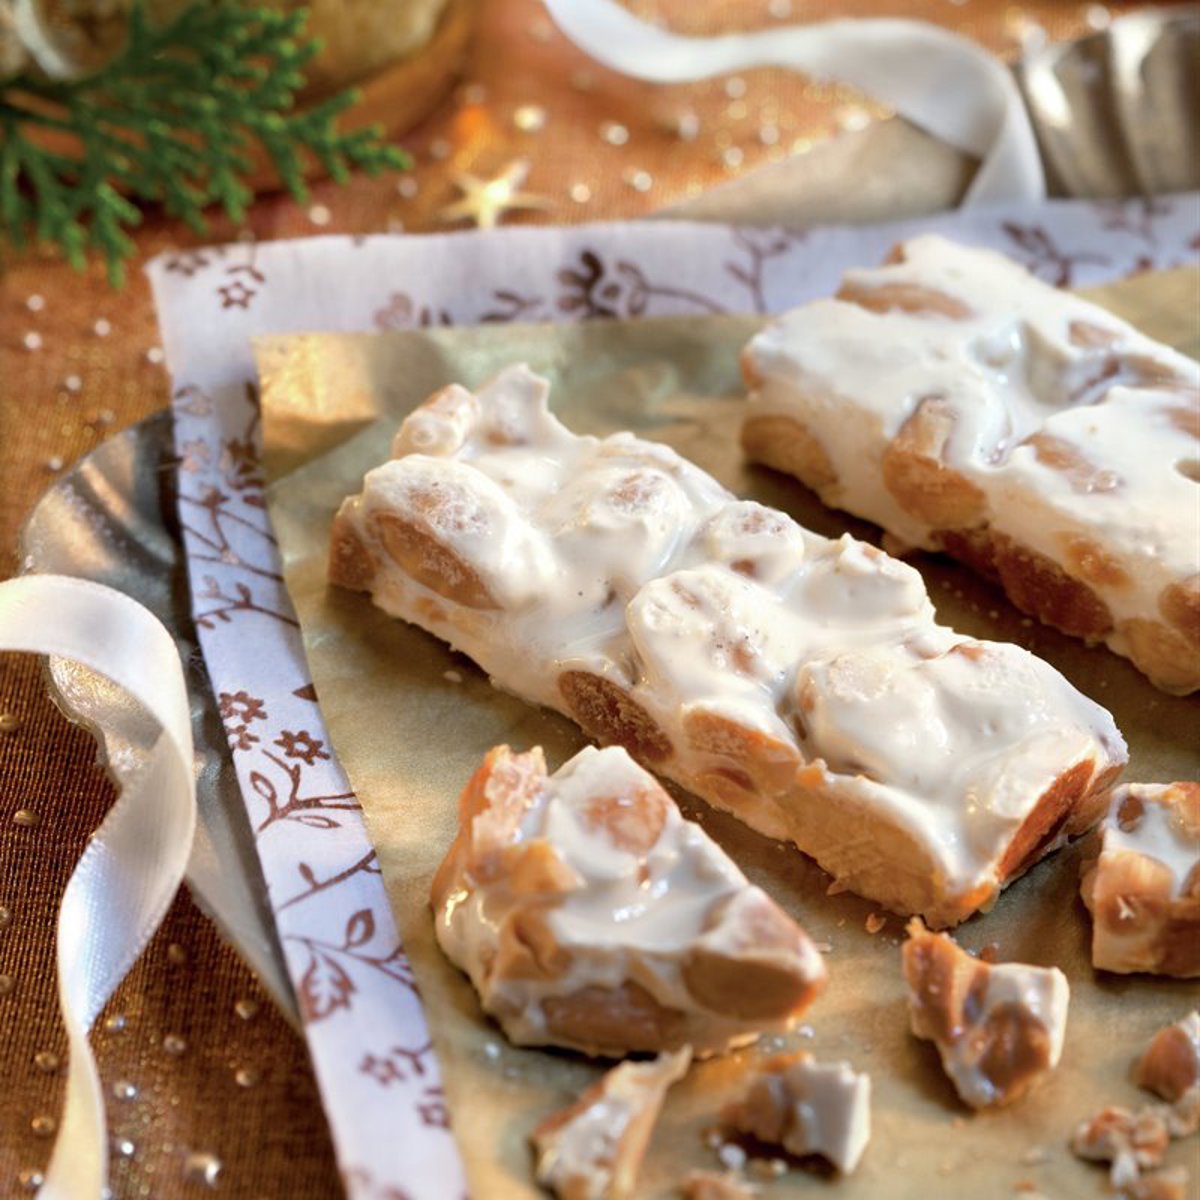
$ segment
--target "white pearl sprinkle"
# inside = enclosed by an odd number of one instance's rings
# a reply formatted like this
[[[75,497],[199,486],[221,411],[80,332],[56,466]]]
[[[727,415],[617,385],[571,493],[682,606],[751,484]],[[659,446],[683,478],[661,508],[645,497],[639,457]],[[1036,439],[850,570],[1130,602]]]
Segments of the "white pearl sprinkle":
[[[721,155],[721,160],[724,166],[732,169],[741,166],[744,159],[744,152],[740,147],[734,146],[730,146],[723,151]]]
[[[61,1060],[58,1054],[52,1051],[39,1051],[34,1058],[34,1064],[39,1071],[47,1074],[57,1072],[61,1064]]]
[[[82,381],[80,376],[76,374],[72,374],[65,378],[63,384],[64,390],[72,394],[78,394],[82,389]]]
[[[223,1164],[214,1154],[202,1152],[196,1152],[188,1155],[184,1163],[183,1172],[186,1182],[201,1183],[211,1187],[216,1187],[222,1170]]]
[[[744,1149],[735,1143],[728,1142],[721,1145],[717,1151],[717,1157],[725,1167],[731,1170],[740,1170],[746,1163],[747,1155]]]
[[[45,307],[45,298],[40,294],[34,293],[27,297],[25,304],[27,310],[34,313],[43,311]]]
[[[43,340],[40,334],[34,331],[29,331],[22,337],[22,344],[27,351],[36,351],[42,348],[43,344]]]
[[[108,337],[112,330],[111,322],[104,318],[98,318],[93,325],[93,333],[98,337]]]
[[[429,156],[435,160],[440,161],[447,159],[452,152],[452,147],[449,141],[443,138],[437,138],[432,141],[429,146]]]
[[[1106,29],[1111,25],[1112,19],[1111,12],[1102,4],[1093,4],[1088,7],[1085,16],[1085,22],[1090,29],[1098,31]]]
[[[600,130],[600,135],[604,141],[613,146],[623,146],[629,142],[629,130],[620,123],[610,121],[602,124]]]
[[[234,1009],[236,1014],[241,1020],[248,1021],[257,1015],[260,1007],[258,1001],[248,998],[238,1000],[235,1004]]]
[[[146,361],[152,365],[159,365],[163,363],[165,359],[165,354],[163,349],[158,346],[152,346],[146,350],[145,355]]]
[[[136,1152],[135,1145],[130,1139],[119,1138],[113,1140],[113,1150],[119,1156],[125,1158],[132,1158]]]
[[[488,95],[486,87],[482,83],[474,82],[465,85],[458,91],[458,100],[465,105],[481,105],[485,103]]]
[[[725,95],[731,99],[739,99],[745,97],[747,90],[747,85],[744,79],[739,76],[733,76],[726,80],[724,87]]]
[[[625,183],[639,193],[645,193],[651,190],[653,183],[652,177],[646,170],[631,168],[623,172],[623,179]]]
[[[526,104],[517,107],[513,112],[512,121],[516,129],[522,132],[529,133],[539,132],[545,127],[548,117],[546,109],[540,105],[532,104]]]
[[[592,192],[590,187],[583,183],[576,183],[571,186],[569,193],[570,197],[575,203],[582,204],[588,203],[592,197]]]
[[[860,106],[854,105],[848,105],[839,109],[835,116],[835,121],[840,129],[847,132],[859,132],[871,124],[871,117],[868,111]]]
[[[419,191],[419,187],[418,180],[409,174],[397,182],[397,192],[402,198],[409,199],[415,198]]]
[[[772,146],[778,144],[780,137],[780,132],[777,126],[772,124],[765,124],[759,128],[758,134],[759,140],[763,145]]]
[[[327,226],[331,222],[332,214],[328,206],[321,204],[314,204],[308,210],[307,215],[310,223],[319,227]]]
[[[694,141],[699,134],[701,126],[699,115],[689,110],[678,114],[675,123],[675,134],[684,141]]]

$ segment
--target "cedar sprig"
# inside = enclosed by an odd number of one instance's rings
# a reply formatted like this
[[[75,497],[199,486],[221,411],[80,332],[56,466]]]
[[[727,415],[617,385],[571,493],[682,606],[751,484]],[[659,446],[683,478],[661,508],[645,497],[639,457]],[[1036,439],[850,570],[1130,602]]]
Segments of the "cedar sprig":
[[[303,176],[306,155],[317,158],[331,178],[343,183],[353,168],[372,174],[409,165],[402,151],[383,142],[379,126],[339,133],[336,118],[358,99],[348,90],[300,111],[295,105],[306,65],[321,47],[304,33],[306,10],[284,12],[227,1],[193,3],[169,23],[156,27],[147,22],[141,0],[134,0],[124,49],[101,70],[68,82],[25,74],[0,85],[0,237],[17,246],[34,240],[55,244],[75,267],[83,267],[89,248],[103,255],[111,282],[119,286],[134,248],[127,232],[142,221],[133,200],[156,202],[197,232],[205,230],[204,209],[214,203],[240,223],[250,201],[248,148],[256,141],[266,150],[282,182],[299,201],[307,197]],[[63,149],[50,148],[29,135],[37,128],[66,136]]]

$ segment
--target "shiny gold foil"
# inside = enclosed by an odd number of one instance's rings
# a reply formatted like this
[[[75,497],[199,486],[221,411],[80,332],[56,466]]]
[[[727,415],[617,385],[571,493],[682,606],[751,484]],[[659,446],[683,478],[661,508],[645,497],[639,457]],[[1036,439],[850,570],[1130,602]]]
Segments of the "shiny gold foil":
[[[267,447],[277,475],[268,497],[312,671],[332,738],[362,803],[439,1053],[451,1115],[475,1197],[535,1197],[526,1137],[542,1116],[577,1096],[600,1068],[576,1054],[513,1048],[482,1013],[470,986],[436,946],[428,903],[429,880],[456,831],[456,796],[488,747],[543,745],[554,768],[585,743],[573,724],[493,689],[480,669],[427,634],[383,615],[366,597],[326,586],[325,561],[329,520],[342,497],[358,490],[363,472],[384,460],[399,418],[432,390],[453,380],[476,386],[503,365],[521,359],[552,379],[552,407],[575,431],[602,434],[624,428],[670,444],[741,494],[782,508],[821,533],[851,532],[877,542],[877,530],[823,507],[801,485],[742,463],[736,439],[742,399],[736,355],[758,320],[721,318],[268,339],[259,343]],[[899,950],[903,921],[892,914],[874,935],[864,927],[876,906],[850,894],[826,895],[829,877],[796,850],[770,841],[683,795],[681,805],[828,950],[829,986],[810,1011],[811,1030],[696,1066],[670,1096],[643,1171],[638,1196],[671,1196],[688,1168],[719,1165],[702,1137],[760,1057],[788,1048],[807,1048],[823,1059],[845,1059],[873,1076],[873,1138],[859,1171],[836,1188],[843,1198],[1007,1197],[1024,1180],[1053,1197],[1101,1195],[1103,1170],[1073,1160],[1065,1143],[1075,1124],[1105,1104],[1146,1102],[1129,1078],[1130,1062],[1160,1025],[1176,1019],[1197,1003],[1195,983],[1095,975],[1089,961],[1090,920],[1078,896],[1079,845],[1052,856],[1007,890],[993,910],[962,925],[957,936],[971,950],[995,942],[1001,958],[1062,967],[1073,995],[1062,1063],[1030,1096],[1007,1110],[974,1115],[960,1105],[930,1046],[909,1035]],[[943,620],[972,635],[1015,641],[1042,655],[1113,711],[1131,746],[1130,779],[1161,780],[1196,776],[1200,703],[1161,694],[1125,661],[1024,620],[995,589],[952,562],[925,555],[917,559]],[[1141,278],[1107,290],[1101,297],[1146,328],[1195,351],[1194,330],[1174,322],[1174,314],[1196,294],[1196,271]],[[794,1170],[765,1188],[769,1196],[809,1194],[824,1184]],[[1168,1161],[1195,1161],[1195,1142],[1174,1145]]]

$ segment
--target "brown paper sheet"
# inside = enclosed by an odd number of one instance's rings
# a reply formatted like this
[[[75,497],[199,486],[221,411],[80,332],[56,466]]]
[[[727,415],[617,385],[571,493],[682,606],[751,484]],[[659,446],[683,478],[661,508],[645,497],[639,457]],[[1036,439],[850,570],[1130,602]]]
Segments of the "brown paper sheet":
[[[470,986],[437,950],[427,903],[429,881],[455,830],[457,794],[490,745],[543,746],[553,769],[585,741],[570,722],[493,690],[481,670],[434,639],[375,610],[366,597],[325,586],[325,554],[330,517],[344,495],[358,490],[363,472],[385,459],[398,419],[429,392],[453,380],[476,386],[507,362],[523,360],[553,380],[552,405],[573,430],[600,434],[625,428],[670,444],[741,494],[781,508],[829,536],[845,530],[878,542],[878,531],[825,508],[798,483],[741,463],[736,439],[741,397],[736,355],[758,320],[718,318],[266,339],[258,344],[267,448],[275,479],[268,500],[313,674],[333,741],[362,803],[441,1060],[450,1112],[476,1200],[537,1196],[525,1137],[537,1121],[578,1094],[600,1068],[577,1055],[513,1048],[483,1016]],[[1198,1001],[1194,983],[1094,975],[1089,960],[1090,922],[1078,896],[1079,846],[1057,853],[1007,890],[994,910],[961,926],[958,939],[971,950],[995,942],[1003,958],[1063,967],[1073,996],[1062,1064],[1034,1093],[1010,1109],[975,1116],[960,1107],[931,1046],[909,1036],[898,948],[903,922],[893,915],[875,936],[863,927],[874,906],[850,894],[826,896],[828,877],[795,850],[770,841],[686,796],[680,801],[756,881],[829,947],[830,985],[808,1014],[812,1029],[697,1066],[670,1096],[642,1174],[639,1196],[670,1196],[688,1168],[718,1165],[700,1136],[761,1055],[805,1047],[825,1059],[847,1059],[873,1077],[873,1138],[859,1172],[836,1185],[840,1198],[1009,1197],[1022,1179],[1053,1198],[1103,1195],[1104,1172],[1073,1160],[1064,1143],[1076,1122],[1106,1103],[1137,1105],[1149,1099],[1128,1080],[1131,1060],[1160,1025],[1179,1018]],[[998,592],[954,563],[926,555],[917,560],[942,618],[966,633],[1026,644],[1113,711],[1132,748],[1128,779],[1196,778],[1200,760],[1200,702],[1160,694],[1125,661],[1025,621]],[[1196,271],[1129,280],[1100,296],[1144,327],[1196,352],[1194,323],[1175,318],[1195,311]],[[829,1182],[796,1170],[765,1188],[769,1197],[820,1193]],[[1173,1146],[1169,1160],[1198,1165],[1194,1141]],[[1044,1147],[1045,1162],[1022,1160]]]

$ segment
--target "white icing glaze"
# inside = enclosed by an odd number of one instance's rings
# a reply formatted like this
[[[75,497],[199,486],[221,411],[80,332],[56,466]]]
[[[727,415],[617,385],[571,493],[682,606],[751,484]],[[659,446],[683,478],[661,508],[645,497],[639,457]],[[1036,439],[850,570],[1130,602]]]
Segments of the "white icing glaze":
[[[517,1044],[543,1044],[558,1041],[547,1027],[542,1001],[590,987],[616,988],[633,979],[667,1009],[687,1016],[680,1038],[705,1055],[751,1041],[765,1030],[786,1030],[801,1015],[798,1011],[775,1020],[743,1019],[702,1006],[687,985],[685,958],[699,946],[737,956],[763,907],[770,907],[789,928],[790,950],[799,971],[816,986],[825,976],[820,953],[694,822],[686,821],[656,780],[634,762],[623,749],[587,747],[546,779],[515,830],[514,845],[527,845],[540,839],[549,843],[573,882],[564,896],[547,897],[540,909],[555,944],[570,960],[566,969],[550,977],[524,972],[508,977],[494,968],[504,925],[513,910],[510,879],[465,881],[436,916],[436,937],[449,958],[469,973],[487,1011],[499,1013],[507,1035]],[[632,836],[623,840],[612,829],[628,820]]]
[[[970,641],[937,624],[920,576],[912,568],[847,535],[833,542],[804,529],[781,513],[731,497],[716,481],[666,448],[621,433],[602,440],[572,435],[546,410],[546,384],[523,368],[509,368],[476,396],[452,387],[406,421],[395,442],[402,457],[367,473],[362,494],[347,501],[341,513],[379,563],[369,587],[378,606],[440,635],[481,664],[497,685],[529,700],[567,711],[558,681],[565,671],[582,670],[619,684],[653,720],[671,747],[658,768],[772,837],[791,837],[812,853],[802,807],[832,793],[921,846],[930,861],[909,866],[949,897],[977,890],[980,905],[998,888],[997,862],[1042,793],[1073,764],[1093,759],[1099,771],[1123,759],[1123,744],[1108,714],[1075,691],[1052,668],[1015,646]],[[373,522],[391,513],[421,522],[477,573],[496,607],[464,607],[441,598],[388,559]],[[776,779],[733,803],[704,781],[707,774],[740,764],[691,736],[692,723],[706,713],[768,738],[781,764]],[[414,501],[430,494],[440,465],[445,511],[427,519]],[[798,783],[794,768],[811,763],[809,785]]]
[[[1107,858],[1125,853],[1132,853],[1150,858],[1168,868],[1171,878],[1170,899],[1182,896],[1185,882],[1200,862],[1200,841],[1194,827],[1189,830],[1183,817],[1184,793],[1180,785],[1132,783],[1115,789],[1108,814],[1101,826],[1101,852],[1099,868],[1102,872]],[[1141,804],[1141,814],[1135,821],[1122,820],[1122,806],[1131,798]]]
[[[1132,617],[1161,621],[1157,600],[1164,588],[1200,573],[1200,442],[1168,416],[1171,408],[1200,416],[1200,366],[1139,332],[1100,308],[1041,283],[1016,264],[990,251],[965,248],[930,234],[904,244],[904,262],[846,274],[850,288],[913,286],[937,291],[965,305],[966,316],[870,310],[848,300],[821,300],[775,320],[746,349],[750,372],[760,380],[751,393],[748,417],[779,414],[797,417],[824,448],[838,480],[821,492],[825,501],[878,523],[908,546],[937,548],[934,528],[901,507],[883,482],[883,453],[923,398],[936,396],[948,403],[956,418],[943,460],[983,492],[988,526],[1077,574],[1064,550],[1069,538],[1091,540],[1109,555],[1120,572],[1087,581],[1118,622]],[[1028,438],[1033,434],[1061,439],[1091,465],[1085,481],[1040,459]],[[1112,339],[1105,345],[1073,345],[1069,331],[1081,325]],[[1124,633],[1115,630],[1108,642],[1117,652],[1128,652]]]

